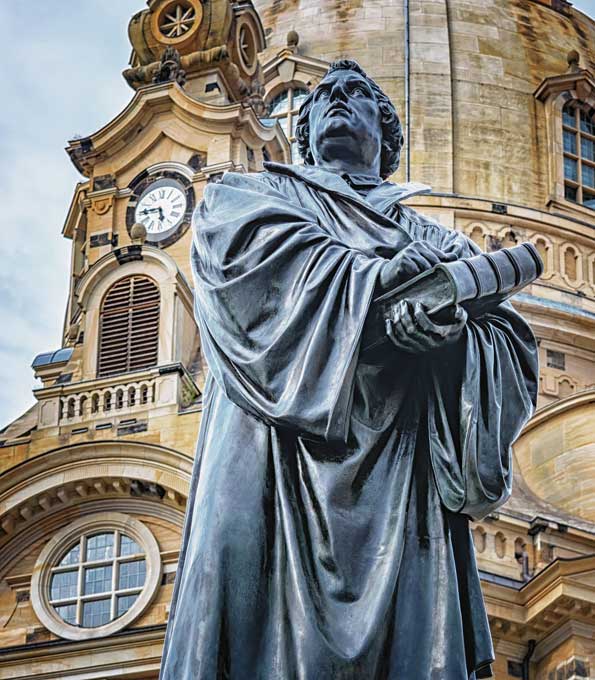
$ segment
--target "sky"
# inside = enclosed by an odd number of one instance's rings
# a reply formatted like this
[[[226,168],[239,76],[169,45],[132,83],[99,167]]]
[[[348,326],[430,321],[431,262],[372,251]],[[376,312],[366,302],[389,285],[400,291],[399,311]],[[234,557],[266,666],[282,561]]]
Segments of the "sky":
[[[76,183],[82,179],[63,149],[74,136],[91,134],[108,122],[125,107],[133,94],[120,74],[128,62],[130,46],[127,36],[128,21],[133,14],[147,5],[141,0],[0,0],[0,24],[3,28],[2,81],[3,104],[0,108],[0,212],[2,238],[0,242],[0,429],[35,403],[31,391],[38,384],[29,365],[37,354],[59,348],[69,280],[70,242],[60,235]],[[595,18],[595,0],[580,0],[572,4]]]

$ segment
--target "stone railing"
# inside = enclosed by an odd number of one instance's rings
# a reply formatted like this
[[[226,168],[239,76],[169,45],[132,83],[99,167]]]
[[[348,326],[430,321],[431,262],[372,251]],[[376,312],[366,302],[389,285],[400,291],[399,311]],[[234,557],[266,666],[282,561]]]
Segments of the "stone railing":
[[[59,415],[59,424],[71,424],[96,418],[134,412],[145,409],[156,402],[156,381],[153,377],[145,380],[130,382],[121,382],[112,386],[90,389],[60,398]]]
[[[181,364],[175,363],[140,371],[74,383],[61,384],[38,389],[33,392],[40,403],[38,422],[38,428],[72,426],[93,421],[104,421],[116,418],[121,421],[129,416],[135,416],[138,412],[150,410],[153,415],[191,407],[201,393],[187,370]]]

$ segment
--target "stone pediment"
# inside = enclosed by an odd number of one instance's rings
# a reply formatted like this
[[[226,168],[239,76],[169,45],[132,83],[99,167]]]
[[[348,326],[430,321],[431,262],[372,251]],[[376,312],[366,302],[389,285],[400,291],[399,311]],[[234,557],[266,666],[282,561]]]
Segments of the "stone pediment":
[[[328,71],[329,63],[325,61],[300,54],[299,49],[299,35],[293,30],[287,37],[287,46],[280,51],[271,59],[263,65],[263,76],[266,93],[268,100],[279,91],[292,85],[306,86],[310,89],[316,86]]]
[[[561,93],[568,93],[570,98],[583,100],[592,96],[595,91],[595,77],[589,70],[583,69],[579,69],[559,75],[547,77],[541,82],[534,95],[537,99],[544,102],[553,98],[557,98]]]
[[[149,125],[155,117],[165,113],[173,114],[180,124],[193,133],[201,132],[211,140],[222,137],[243,138],[248,145],[255,148],[265,147],[271,159],[283,159],[286,143],[278,127],[267,126],[262,124],[251,106],[239,103],[218,105],[202,102],[190,96],[176,83],[171,82],[141,88],[123,111],[104,127],[87,137],[70,141],[67,150],[73,163],[82,174],[89,177],[93,174],[95,166],[120,152],[142,154],[146,145],[140,141],[141,133],[154,136],[162,135],[162,130],[158,124]],[[169,125],[171,135],[175,126]],[[212,164],[213,160],[209,158],[208,163]]]

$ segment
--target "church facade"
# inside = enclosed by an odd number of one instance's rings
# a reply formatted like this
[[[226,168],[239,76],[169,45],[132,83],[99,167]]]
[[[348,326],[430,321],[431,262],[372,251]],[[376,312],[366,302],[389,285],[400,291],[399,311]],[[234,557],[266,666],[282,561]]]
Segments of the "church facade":
[[[595,677],[595,22],[564,0],[431,0],[148,0],[128,25],[133,54],[123,74],[133,93],[128,107],[98,131],[69,143],[67,150],[81,177],[66,212],[63,234],[72,244],[70,283],[61,348],[41,348],[31,367],[39,381],[31,409],[0,432],[0,678],[99,680],[111,678],[157,679],[179,553],[206,372],[195,322],[189,262],[190,218],[206,186],[227,171],[259,171],[264,160],[299,163],[294,136],[297,112],[307,92],[322,78],[330,61],[342,57],[356,58],[394,101],[402,118],[406,144],[394,182],[419,181],[432,185],[432,193],[411,198],[408,204],[446,225],[464,231],[486,252],[532,240],[545,261],[544,277],[514,298],[514,305],[529,320],[538,340],[541,364],[538,409],[515,446],[515,487],[511,499],[496,513],[473,525],[475,548],[496,654],[494,678],[536,680]]]

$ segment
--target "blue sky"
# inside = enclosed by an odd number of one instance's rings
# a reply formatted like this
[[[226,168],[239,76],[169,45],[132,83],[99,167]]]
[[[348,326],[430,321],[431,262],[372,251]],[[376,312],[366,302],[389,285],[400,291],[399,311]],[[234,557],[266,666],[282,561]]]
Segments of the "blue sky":
[[[59,348],[68,283],[70,244],[60,234],[75,184],[80,178],[64,151],[66,142],[77,134],[84,135],[94,132],[110,120],[126,105],[132,94],[120,74],[127,64],[130,48],[126,32],[129,18],[145,6],[144,0],[30,0],[26,2],[0,0],[0,23],[6,43],[2,52],[3,104],[0,110],[0,209],[3,236],[0,244],[0,428],[25,411],[33,402],[31,391],[36,384],[29,364],[37,353]],[[583,11],[595,17],[595,0],[584,0],[573,4]]]

